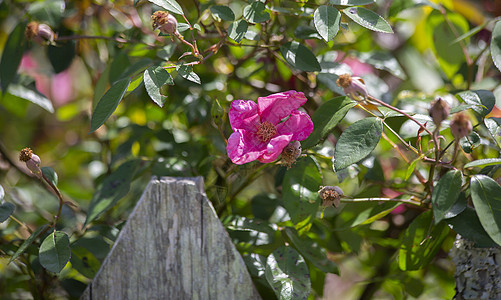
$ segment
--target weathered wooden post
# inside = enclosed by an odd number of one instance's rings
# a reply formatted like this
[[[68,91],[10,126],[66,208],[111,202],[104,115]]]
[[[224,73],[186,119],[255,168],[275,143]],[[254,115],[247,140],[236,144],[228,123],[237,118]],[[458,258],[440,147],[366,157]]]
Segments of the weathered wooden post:
[[[461,300],[466,299],[501,299],[501,247],[485,248],[481,248],[475,247],[475,243],[467,240],[458,235],[450,254],[453,261],[456,265],[455,282],[456,280],[456,294],[455,299]]]
[[[202,178],[177,178],[163,177],[159,179],[152,178],[96,276],[86,289],[81,299],[227,299],[261,299],[252,282],[243,260],[231,241],[204,192]]]

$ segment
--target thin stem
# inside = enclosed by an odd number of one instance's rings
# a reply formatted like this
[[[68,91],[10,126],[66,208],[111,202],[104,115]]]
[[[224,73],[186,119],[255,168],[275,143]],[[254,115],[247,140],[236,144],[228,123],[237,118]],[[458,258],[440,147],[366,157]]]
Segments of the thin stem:
[[[73,40],[92,39],[99,39],[113,41],[119,43],[134,43],[143,44],[152,47],[156,47],[155,45],[147,43],[142,41],[136,40],[128,40],[121,38],[117,37],[101,36],[78,35],[71,35],[69,36],[61,36],[56,38],[55,41],[57,42]]]
[[[13,220],[13,221],[17,223],[21,226],[26,228],[31,235],[33,232],[30,227],[26,225],[26,224],[22,222],[12,215],[10,215],[9,218]]]
[[[382,201],[387,202],[397,202],[406,203],[418,206],[422,206],[421,203],[410,199],[387,198],[379,198],[373,197],[375,198],[342,198],[339,200],[343,203],[362,202],[375,202],[373,201],[380,202]]]
[[[59,200],[59,206],[57,214],[54,218],[53,225],[52,225],[54,228],[60,216],[62,211],[62,209],[64,202],[63,198],[58,188],[42,173],[42,177],[47,184],[53,189],[57,196]]]
[[[387,124],[386,124],[383,119],[383,123],[387,128],[389,130],[405,145],[408,149],[413,151],[415,154],[420,155],[419,151],[411,145],[408,143],[397,133]]]

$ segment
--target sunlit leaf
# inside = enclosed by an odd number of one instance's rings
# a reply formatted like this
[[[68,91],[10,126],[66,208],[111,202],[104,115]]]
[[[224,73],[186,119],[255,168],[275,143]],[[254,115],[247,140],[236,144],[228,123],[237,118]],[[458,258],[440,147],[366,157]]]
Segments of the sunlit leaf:
[[[458,198],[461,191],[462,179],[462,175],[461,171],[457,170],[450,170],[440,179],[433,189],[432,199],[433,209],[433,213],[435,220],[435,224],[439,223],[440,221],[444,219],[444,216],[454,204]]]
[[[273,289],[278,299],[282,300],[289,299],[307,299],[310,293],[311,287],[308,268],[302,256],[297,251],[290,247],[282,246],[268,256],[265,273],[266,278]]]
[[[351,203],[344,208],[342,220],[339,220],[337,225],[336,230],[342,230],[356,226],[369,224],[388,215],[392,211],[402,203],[395,201],[389,201],[382,203],[378,203],[376,200],[364,202],[358,201]]]
[[[0,83],[2,92],[5,93],[8,87],[16,75],[18,67],[21,61],[25,46],[26,41],[24,33],[26,27],[26,23],[20,22],[13,30],[8,37],[3,48],[2,57],[0,61]]]
[[[99,269],[101,264],[97,258],[87,249],[83,247],[79,246],[71,245],[71,258],[70,260],[72,267],[76,269],[79,273],[90,279],[93,279]]]
[[[335,8],[331,6],[322,5],[317,8],[314,13],[314,23],[317,30],[321,37],[327,42],[331,41],[335,37],[339,30],[339,26],[341,18],[340,12]]]
[[[485,90],[470,90],[468,91],[461,92],[457,94],[465,103],[472,106],[471,108],[482,116],[484,117],[492,111],[496,102],[494,95],[491,91]]]
[[[491,54],[493,61],[497,68],[501,71],[501,21],[496,22],[496,23],[492,32],[490,48]]]
[[[353,6],[366,5],[375,3],[375,0],[329,0],[329,4],[333,5],[348,6]]]
[[[169,11],[177,14],[184,15],[183,11],[180,5],[174,0],[148,0],[148,1],[165,9]]]
[[[116,109],[118,105],[121,101],[130,83],[131,79],[129,78],[125,78],[118,81],[105,93],[96,106],[92,115],[91,120],[91,127],[89,133],[91,133],[98,129],[112,114]]]
[[[463,150],[467,153],[472,153],[473,150],[480,145],[481,141],[480,137],[476,132],[472,132],[466,137],[461,138],[460,141],[460,145]]]
[[[432,211],[427,211],[418,216],[409,226],[405,232],[403,237],[398,256],[398,264],[401,270],[405,271],[412,270],[417,270],[429,264],[441,247],[443,242],[449,233],[449,228],[445,222],[441,222],[436,225],[433,224]]]
[[[266,8],[264,3],[260,1],[255,1],[245,7],[244,8],[243,13],[243,17],[250,23],[262,23],[267,21],[271,18],[270,17],[269,13],[265,11]]]
[[[464,165],[464,169],[465,168],[482,167],[501,164],[501,158],[491,158],[487,159],[481,159],[473,161],[470,162]]]
[[[163,87],[166,85],[173,85],[174,82],[171,76],[166,70],[161,67],[157,66],[148,68],[144,73],[143,78],[146,90],[148,94],[151,98],[158,106],[163,107],[164,104],[168,96],[162,93]]]
[[[15,84],[11,84],[8,89],[8,93],[15,96],[26,100],[41,107],[42,108],[51,113],[54,113],[54,108],[51,101],[38,91],[30,89],[21,85]]]
[[[488,176],[482,175],[474,175],[471,180],[471,197],[478,216],[483,227],[488,234],[497,244],[501,245],[501,188],[498,183]]]
[[[69,239],[68,235],[64,232],[59,231],[55,231],[47,236],[40,246],[39,255],[40,264],[50,272],[59,273],[65,266],[68,262],[71,256],[70,246]]]
[[[236,41],[238,44],[243,39],[248,29],[248,24],[244,19],[233,22],[229,27],[228,30],[228,36],[232,39]]]
[[[307,47],[297,42],[293,41],[285,44],[280,47],[282,55],[287,62],[295,68],[304,71],[309,72],[320,71],[321,69],[317,59],[313,53]]]
[[[381,119],[373,117],[368,118],[356,122],[347,128],[340,137],[336,145],[335,154],[335,170],[341,170],[351,165],[358,162],[369,155],[376,147],[382,135],[383,125]]]
[[[356,105],[356,103],[347,97],[341,96],[343,97],[337,97],[321,105],[315,112],[312,119],[315,128],[308,138],[301,143],[303,148],[307,149],[316,145],[324,139],[337,125],[344,117],[350,109]]]
[[[178,69],[178,74],[183,78],[189,81],[199,84],[201,84],[201,81],[199,76],[194,72],[192,67],[187,65],[181,65]]]
[[[230,7],[222,5],[215,5],[210,8],[211,13],[218,18],[224,21],[233,21],[235,20],[235,16],[233,11],[232,11]]]
[[[364,27],[371,30],[379,32],[388,33],[394,33],[391,27],[385,19],[371,10],[361,7],[351,7],[343,10],[343,14],[344,13],[355,22]]]
[[[2,186],[0,184],[0,201],[4,199],[3,198],[5,197],[5,192]]]

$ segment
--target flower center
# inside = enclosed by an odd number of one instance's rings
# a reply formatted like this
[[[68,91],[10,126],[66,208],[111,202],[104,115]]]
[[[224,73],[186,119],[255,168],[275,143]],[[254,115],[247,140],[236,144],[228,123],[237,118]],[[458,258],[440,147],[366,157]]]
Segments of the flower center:
[[[262,142],[267,142],[277,134],[277,130],[275,126],[270,122],[266,121],[257,125],[257,133],[258,139]]]

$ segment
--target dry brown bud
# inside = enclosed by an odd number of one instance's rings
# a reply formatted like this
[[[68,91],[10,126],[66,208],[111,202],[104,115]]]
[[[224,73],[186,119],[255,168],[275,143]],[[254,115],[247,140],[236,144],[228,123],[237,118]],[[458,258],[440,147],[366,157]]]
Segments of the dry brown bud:
[[[42,172],[40,167],[41,163],[41,161],[39,157],[35,154],[33,152],[30,148],[25,148],[21,150],[19,158],[21,161],[25,162],[28,169],[34,174],[38,177],[42,177]]]
[[[156,11],[151,17],[151,18],[153,22],[152,26],[154,30],[159,29],[162,33],[167,34],[173,34],[177,32],[177,23],[178,25],[176,18],[171,14],[170,14],[166,11]]]
[[[362,96],[364,101],[367,98],[368,94],[364,81],[358,77],[353,77],[349,74],[343,74],[339,76],[336,82],[338,86],[342,87],[346,95],[350,97],[355,100],[360,100],[359,97]]]
[[[39,43],[44,43],[46,42],[53,43],[57,36],[47,24],[41,24],[34,21],[28,23],[25,30],[25,35],[27,39],[32,40]]]
[[[323,201],[322,206],[326,207],[334,205],[336,207],[338,207],[340,203],[340,199],[344,194],[342,190],[339,187],[335,186],[326,186],[324,187],[319,187],[321,188],[318,193],[320,197]]]
[[[32,158],[33,153],[31,149],[29,148],[25,148],[20,151],[19,160],[23,162],[26,162]]]
[[[450,106],[447,102],[440,97],[438,97],[434,102],[433,101],[429,110],[429,114],[436,126],[439,127],[442,121],[446,119],[449,115],[451,107]]]
[[[281,155],[283,164],[287,166],[287,170],[288,169],[294,164],[301,153],[301,146],[299,142],[300,141],[294,141],[286,146],[283,150]]]
[[[473,127],[469,117],[466,113],[462,112],[461,112],[454,115],[450,124],[451,133],[456,139],[460,139],[469,135],[472,131]]]

